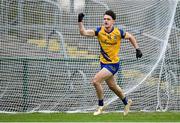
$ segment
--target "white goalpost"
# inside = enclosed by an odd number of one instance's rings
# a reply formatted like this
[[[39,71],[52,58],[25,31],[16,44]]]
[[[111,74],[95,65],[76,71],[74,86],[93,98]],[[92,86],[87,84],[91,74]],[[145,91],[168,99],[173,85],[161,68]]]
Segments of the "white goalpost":
[[[0,0],[0,38],[0,112],[93,112],[97,105],[97,100],[95,90],[91,83],[91,79],[100,68],[99,63],[99,45],[96,38],[91,38],[83,37],[79,34],[77,18],[79,12],[85,13],[84,23],[86,28],[95,28],[102,25],[104,12],[108,9],[112,9],[116,13],[117,17],[115,26],[122,28],[127,31],[132,33],[136,38],[143,53],[143,57],[137,60],[135,56],[135,50],[127,40],[122,40],[120,52],[121,66],[122,69],[115,75],[118,85],[122,87],[128,98],[133,99],[132,111],[178,111],[180,108],[179,102],[180,98],[179,72],[180,72],[180,11],[180,1],[175,0],[97,0],[31,0]],[[103,83],[105,95],[104,99],[108,106],[107,111],[111,112],[118,111],[122,111],[124,106],[120,99],[111,92],[105,83]]]

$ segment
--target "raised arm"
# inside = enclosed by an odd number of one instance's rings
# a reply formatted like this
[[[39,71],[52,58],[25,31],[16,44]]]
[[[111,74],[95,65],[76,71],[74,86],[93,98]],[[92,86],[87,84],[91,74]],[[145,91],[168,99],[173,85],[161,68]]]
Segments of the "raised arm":
[[[137,59],[142,57],[142,53],[135,38],[134,36],[127,32],[126,31],[125,39],[128,39],[136,50],[136,57]]]
[[[85,36],[89,36],[90,37],[95,36],[95,31],[92,29],[85,29],[84,25],[82,21],[84,16],[86,16],[82,13],[81,12],[78,16],[79,30],[81,35]]]

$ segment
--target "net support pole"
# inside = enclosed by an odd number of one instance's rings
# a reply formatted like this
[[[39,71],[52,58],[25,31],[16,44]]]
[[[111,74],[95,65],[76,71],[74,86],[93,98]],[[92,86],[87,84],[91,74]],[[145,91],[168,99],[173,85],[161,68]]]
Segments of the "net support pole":
[[[17,20],[18,24],[22,25],[23,21],[23,6],[24,0],[20,0],[19,2],[18,0],[18,13]]]
[[[28,60],[26,59],[22,59],[23,61],[23,112],[27,111],[27,105],[26,107],[28,96]]]

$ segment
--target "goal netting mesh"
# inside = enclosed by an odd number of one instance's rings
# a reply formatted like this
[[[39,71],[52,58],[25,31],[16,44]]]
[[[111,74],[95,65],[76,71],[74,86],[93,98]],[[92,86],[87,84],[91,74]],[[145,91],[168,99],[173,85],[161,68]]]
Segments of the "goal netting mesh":
[[[179,75],[180,71],[180,4],[177,0],[0,0],[0,79],[0,111],[4,112],[89,112],[94,111],[97,105],[97,99],[94,87],[91,83],[92,77],[100,70],[99,61],[99,45],[96,38],[91,38],[83,37],[79,34],[79,30],[77,20],[77,16],[80,11],[85,13],[84,23],[86,28],[90,28],[94,29],[98,26],[102,25],[103,19],[103,15],[106,10],[111,9],[117,14],[117,19],[115,25],[133,34],[136,38],[143,53],[143,57],[137,60],[135,56],[135,50],[127,40],[122,40],[120,52],[120,56],[122,69],[115,75],[118,85],[122,87],[128,98],[133,99],[132,111],[176,111],[180,110],[180,79]],[[108,89],[106,83],[103,84],[105,95],[104,102],[109,104],[107,111],[122,111],[124,107],[120,99]]]

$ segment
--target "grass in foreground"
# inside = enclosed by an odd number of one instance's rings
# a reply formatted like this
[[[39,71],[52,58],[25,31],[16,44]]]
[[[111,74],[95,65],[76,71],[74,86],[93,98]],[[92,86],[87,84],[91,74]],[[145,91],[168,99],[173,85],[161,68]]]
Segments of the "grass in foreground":
[[[149,113],[139,112],[132,112],[127,115],[128,116],[123,116],[123,114],[121,113],[108,113],[101,115],[95,116],[94,117],[92,113],[75,113],[71,114],[67,113],[27,113],[9,114],[5,114],[1,113],[0,116],[0,122],[180,122],[180,113],[176,112],[153,112]]]

